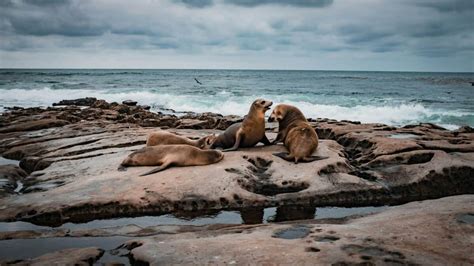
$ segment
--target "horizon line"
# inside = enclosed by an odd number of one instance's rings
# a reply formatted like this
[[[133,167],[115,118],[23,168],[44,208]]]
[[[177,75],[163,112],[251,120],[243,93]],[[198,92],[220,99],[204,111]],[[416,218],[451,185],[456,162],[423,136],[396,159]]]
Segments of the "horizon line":
[[[276,69],[254,68],[82,68],[80,67],[62,68],[9,68],[0,67],[0,71],[7,70],[213,70],[236,71],[305,71],[338,72],[393,72],[416,73],[455,73],[470,74],[474,74],[474,71],[432,71],[406,70],[350,70],[344,69],[340,70],[334,69],[330,70],[318,69]]]

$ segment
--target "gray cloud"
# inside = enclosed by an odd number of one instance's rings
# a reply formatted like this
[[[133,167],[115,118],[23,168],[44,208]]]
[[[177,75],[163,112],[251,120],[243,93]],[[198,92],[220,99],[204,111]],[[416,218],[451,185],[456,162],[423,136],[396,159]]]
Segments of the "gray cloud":
[[[469,12],[473,10],[474,10],[474,1],[470,0],[421,0],[423,1],[414,2],[419,6],[427,7],[435,9],[440,12]]]
[[[254,7],[256,6],[272,4],[277,5],[291,6],[306,7],[325,7],[331,5],[333,2],[333,0],[225,0],[226,3],[243,6],[250,7]]]
[[[309,1],[271,0],[254,1],[246,0],[171,0],[139,1],[117,0],[113,2],[97,0],[0,0],[0,55],[11,55],[19,52],[30,53],[54,52],[60,50],[65,52],[72,51],[89,55],[110,50],[113,57],[119,50],[122,54],[139,54],[145,58],[150,54],[165,54],[171,58],[184,54],[188,58],[243,58],[242,61],[267,63],[278,58],[306,64],[321,62],[322,66],[329,68],[335,59],[347,60],[353,56],[383,63],[387,57],[401,58],[411,56],[421,62],[426,58],[436,60],[441,68],[448,63],[446,58],[460,58],[460,64],[472,68],[472,44],[474,40],[472,14],[472,1],[455,0],[450,2],[441,0],[395,1],[384,0],[376,2],[351,0],[334,2],[330,0]],[[409,60],[412,65],[417,60]]]
[[[347,43],[356,44],[360,44],[364,43],[373,42],[393,35],[395,32],[373,30],[372,28],[367,26],[363,27],[355,25],[345,25],[339,28],[339,33],[345,38]]]
[[[24,0],[17,2],[0,11],[1,14],[7,22],[8,27],[15,33],[23,35],[30,35],[41,36],[52,35],[75,36],[96,36],[101,35],[107,30],[106,23],[95,21],[80,9],[80,6],[69,0]],[[9,29],[1,28],[5,31]]]
[[[68,0],[24,0],[22,1],[26,4],[38,6],[42,7],[49,6],[60,6],[68,4],[72,1]]]
[[[201,8],[208,7],[213,5],[213,0],[173,0],[174,2],[183,4],[189,7],[194,8]]]

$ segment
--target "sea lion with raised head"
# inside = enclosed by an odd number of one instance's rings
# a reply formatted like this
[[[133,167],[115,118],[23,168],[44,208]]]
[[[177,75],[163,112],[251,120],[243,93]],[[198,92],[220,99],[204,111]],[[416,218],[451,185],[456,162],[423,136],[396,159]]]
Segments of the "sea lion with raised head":
[[[293,161],[297,164],[299,161],[306,162],[312,162],[312,161],[325,159],[329,157],[312,156],[312,155],[316,150],[318,146],[318,137],[316,132],[299,109],[293,106],[284,104],[278,104],[273,110],[268,120],[269,122],[278,121],[279,125],[279,131],[276,138],[273,142],[274,145],[279,142],[283,142],[289,153],[275,153],[274,155],[279,157],[288,161]]]
[[[209,135],[196,140],[195,140],[169,132],[163,130],[159,130],[148,135],[146,143],[147,146],[167,145],[180,144],[184,144],[193,146],[197,147],[201,149],[209,149],[214,141],[216,137],[215,135]]]
[[[274,103],[263,99],[257,99],[252,104],[248,113],[241,123],[236,123],[227,128],[224,132],[217,137],[211,147],[212,148],[223,148],[223,151],[232,151],[236,150],[240,147],[244,148],[247,147],[252,147],[261,142],[266,145],[271,145],[265,134],[265,112],[270,109],[270,106]]]
[[[179,145],[170,145],[148,146],[131,153],[121,164],[119,170],[127,166],[160,166],[152,170],[141,175],[143,176],[159,172],[170,166],[191,166],[206,165],[216,163],[223,159],[224,156],[222,152],[217,150],[202,150],[194,146],[178,144]]]

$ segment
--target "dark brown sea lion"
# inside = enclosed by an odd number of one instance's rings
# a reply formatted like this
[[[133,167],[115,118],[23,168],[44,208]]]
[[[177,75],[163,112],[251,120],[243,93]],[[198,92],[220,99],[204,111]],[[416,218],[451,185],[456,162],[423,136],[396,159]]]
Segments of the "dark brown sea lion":
[[[244,119],[243,122],[234,124],[227,128],[223,133],[218,136],[210,148],[223,148],[223,151],[232,151],[237,150],[240,146],[242,148],[255,146],[259,141],[266,145],[271,145],[265,134],[265,112],[270,109],[270,106],[274,103],[263,99],[258,99],[253,102],[247,115]]]
[[[148,135],[146,143],[147,146],[167,145],[178,144],[184,144],[193,146],[197,147],[201,149],[209,149],[217,137],[213,135],[206,136],[201,138],[197,140],[193,140],[186,137],[171,133],[163,130],[159,130]]]
[[[163,170],[170,166],[191,166],[206,165],[216,163],[223,159],[224,155],[221,151],[215,150],[202,150],[194,146],[178,144],[180,145],[167,145],[151,146],[145,147],[132,153],[121,163],[121,167],[132,166],[160,166],[152,170],[141,175],[143,176],[155,173]]]
[[[274,155],[279,157],[288,161],[293,161],[297,164],[299,161],[306,162],[311,162],[317,160],[321,160],[329,157],[311,156],[316,151],[318,144],[318,137],[316,132],[299,109],[293,106],[284,104],[278,104],[273,110],[268,120],[269,122],[278,121],[279,123],[279,131],[276,138],[273,143],[283,142],[289,153],[276,153]]]

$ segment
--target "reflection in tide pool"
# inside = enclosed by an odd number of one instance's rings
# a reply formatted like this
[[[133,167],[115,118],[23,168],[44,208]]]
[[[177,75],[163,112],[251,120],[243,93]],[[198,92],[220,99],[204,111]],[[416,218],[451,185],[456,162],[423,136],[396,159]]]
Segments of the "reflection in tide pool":
[[[80,229],[91,229],[113,227],[131,225],[136,225],[141,227],[145,227],[161,225],[192,225],[196,226],[212,224],[255,224],[296,220],[336,218],[341,218],[353,215],[359,215],[378,212],[388,207],[385,206],[377,207],[355,207],[351,208],[331,207],[324,207],[320,208],[304,206],[279,206],[281,207],[244,209],[239,211],[218,211],[211,213],[180,213],[157,216],[147,216],[112,219],[95,220],[85,223],[66,223],[56,228],[73,230]],[[13,222],[9,223],[3,222],[0,225],[0,231],[13,231],[51,229],[51,227],[45,226],[40,226],[25,222]]]
[[[90,221],[90,222],[77,224],[73,223],[66,223],[56,229],[78,230],[125,226],[133,224],[142,227],[165,225],[193,225],[197,226],[211,224],[255,224],[295,220],[341,218],[353,215],[359,215],[378,212],[388,207],[385,206],[379,207],[366,207],[346,208],[332,207],[318,208],[306,206],[282,206],[275,208],[255,208],[238,211],[217,211],[213,213],[181,213],[157,216],[148,216]],[[129,255],[129,251],[119,247],[125,242],[132,239],[140,239],[137,237],[110,236],[112,237],[60,237],[29,239],[13,239],[0,241],[0,258],[8,261],[23,260],[40,256],[44,254],[70,248],[98,247],[104,250],[104,254],[96,264],[119,263],[126,265],[132,265],[136,264]],[[52,228],[19,221],[20,222],[0,223],[0,231],[47,230],[55,230]],[[298,226],[292,230],[283,232],[276,237],[289,239],[298,238],[307,233],[309,229],[304,226]]]

